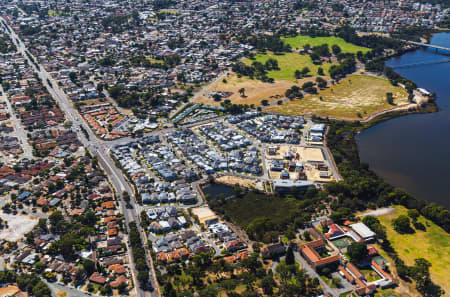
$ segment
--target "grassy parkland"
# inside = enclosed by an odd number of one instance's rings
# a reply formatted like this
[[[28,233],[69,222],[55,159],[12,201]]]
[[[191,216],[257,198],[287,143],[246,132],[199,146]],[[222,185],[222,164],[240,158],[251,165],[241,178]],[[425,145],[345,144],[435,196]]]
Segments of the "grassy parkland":
[[[309,113],[324,117],[332,117],[351,120],[359,120],[367,118],[372,114],[404,105],[407,106],[408,102],[408,94],[403,88],[393,85],[386,79],[364,75],[352,75],[325,89],[320,91],[319,94],[305,96],[303,99],[290,101],[286,102],[282,105],[275,105],[268,108],[269,111],[287,114],[305,114]],[[392,93],[394,99],[393,104],[389,104],[386,98],[386,93]]]
[[[288,44],[294,49],[301,49],[306,45],[315,46],[319,46],[323,44],[328,44],[330,48],[333,45],[338,45],[344,53],[352,53],[356,54],[359,51],[365,53],[369,51],[370,49],[352,44],[345,41],[341,38],[336,37],[332,36],[326,37],[312,37],[304,35],[299,35],[295,37],[282,38],[283,41]]]
[[[395,211],[378,217],[381,223],[386,229],[387,237],[398,254],[401,259],[408,265],[413,265],[416,258],[424,258],[431,263],[430,272],[432,280],[442,287],[448,293],[450,290],[450,280],[448,276],[448,267],[450,267],[450,238],[447,232],[429,220],[421,216],[416,220],[425,226],[425,230],[420,230],[412,226],[414,233],[406,234],[401,234],[394,230],[392,221],[402,215],[407,215],[407,209],[402,206],[395,206]]]

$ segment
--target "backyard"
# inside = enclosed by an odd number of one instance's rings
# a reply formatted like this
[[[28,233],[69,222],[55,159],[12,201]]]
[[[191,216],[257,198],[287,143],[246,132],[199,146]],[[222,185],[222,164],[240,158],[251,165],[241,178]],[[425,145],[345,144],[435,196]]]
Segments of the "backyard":
[[[341,119],[358,120],[368,118],[371,114],[396,107],[408,105],[408,95],[406,91],[400,87],[391,85],[387,80],[380,78],[364,75],[352,75],[329,87],[321,91],[316,95],[308,95],[301,99],[286,102],[282,105],[275,105],[267,108],[266,111],[276,112],[286,114],[293,114],[297,115],[304,114],[313,114],[323,117],[332,117]],[[391,92],[394,98],[393,105],[389,104],[386,99],[386,93]]]

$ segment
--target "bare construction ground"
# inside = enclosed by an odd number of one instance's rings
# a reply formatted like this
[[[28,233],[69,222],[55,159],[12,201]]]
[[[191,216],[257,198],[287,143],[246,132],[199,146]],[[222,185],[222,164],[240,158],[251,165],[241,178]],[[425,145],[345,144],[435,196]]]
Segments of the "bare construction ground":
[[[24,238],[25,234],[31,231],[38,222],[38,218],[25,215],[16,214],[18,215],[8,214],[1,212],[0,214],[0,218],[8,223],[8,228],[4,229],[0,231],[0,239],[4,239],[10,241],[16,241],[20,239]]]
[[[304,171],[308,180],[312,181],[321,182],[328,182],[335,181],[330,168],[326,171],[319,171],[313,163],[322,162],[327,163],[322,151],[321,148],[313,148],[300,146],[288,145],[277,145],[277,153],[274,155],[269,155],[268,150],[266,150],[266,160],[264,160],[266,163],[266,167],[270,169],[272,159],[284,159],[285,153],[290,151],[294,157],[291,161],[298,162],[302,162],[304,167]],[[276,179],[280,178],[281,172],[269,170],[269,174],[271,179]],[[289,172],[290,176],[290,179],[294,180],[298,179],[298,172]],[[330,178],[326,178],[320,177],[320,172],[327,172]],[[298,159],[296,157],[298,153]]]
[[[238,185],[242,187],[250,188],[254,188],[256,185],[255,180],[237,176],[229,175],[224,175],[226,176],[221,176],[217,178],[216,179],[217,182],[226,184],[231,185]]]

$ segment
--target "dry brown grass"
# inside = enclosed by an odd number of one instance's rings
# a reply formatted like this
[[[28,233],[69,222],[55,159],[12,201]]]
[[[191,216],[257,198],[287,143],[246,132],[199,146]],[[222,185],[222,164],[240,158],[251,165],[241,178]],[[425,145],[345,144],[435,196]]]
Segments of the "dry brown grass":
[[[307,95],[304,99],[290,101],[283,104],[269,107],[265,110],[287,114],[313,114],[324,117],[328,116],[342,119],[357,120],[368,118],[371,114],[401,106],[408,104],[408,93],[402,88],[393,86],[385,79],[362,75],[353,75],[342,80],[337,84],[320,91],[318,95]],[[387,103],[386,96],[387,91],[393,93],[395,106]]]
[[[191,102],[219,106],[222,101],[227,99],[236,104],[246,104],[250,105],[261,106],[261,101],[266,99],[270,103],[275,102],[284,98],[285,98],[285,91],[295,85],[301,86],[305,81],[314,81],[313,77],[298,80],[297,83],[281,80],[277,80],[273,83],[265,83],[255,79],[254,80],[244,77],[239,78],[235,73],[231,73],[226,77],[227,83],[225,83],[221,80],[208,87],[207,89],[195,97]],[[208,97],[208,93],[213,92],[219,92],[217,91],[232,92],[231,96],[227,98],[223,98],[221,102],[217,102],[212,97]],[[238,91],[243,87],[245,90],[245,97],[241,97]]]
[[[229,175],[225,175],[227,176],[221,176],[217,178],[216,177],[216,181],[220,183],[224,183],[230,185],[238,185],[242,187],[250,188],[254,188],[256,185],[254,180],[242,177],[235,176]]]

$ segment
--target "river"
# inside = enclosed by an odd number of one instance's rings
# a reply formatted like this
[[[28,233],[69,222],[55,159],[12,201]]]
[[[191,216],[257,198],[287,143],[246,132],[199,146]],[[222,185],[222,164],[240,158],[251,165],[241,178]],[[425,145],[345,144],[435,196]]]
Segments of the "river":
[[[415,82],[419,86],[437,94],[437,103],[440,109],[439,113],[423,114],[414,114],[397,118],[381,123],[362,132],[356,138],[358,145],[361,161],[369,164],[370,168],[391,184],[404,189],[419,198],[442,205],[450,209],[450,57],[436,53],[432,50],[421,49],[390,60],[387,65],[394,68],[397,73]],[[431,43],[450,48],[450,33],[440,33],[433,36]],[[401,66],[430,61],[430,64],[403,67]],[[446,60],[446,63],[439,63]]]

